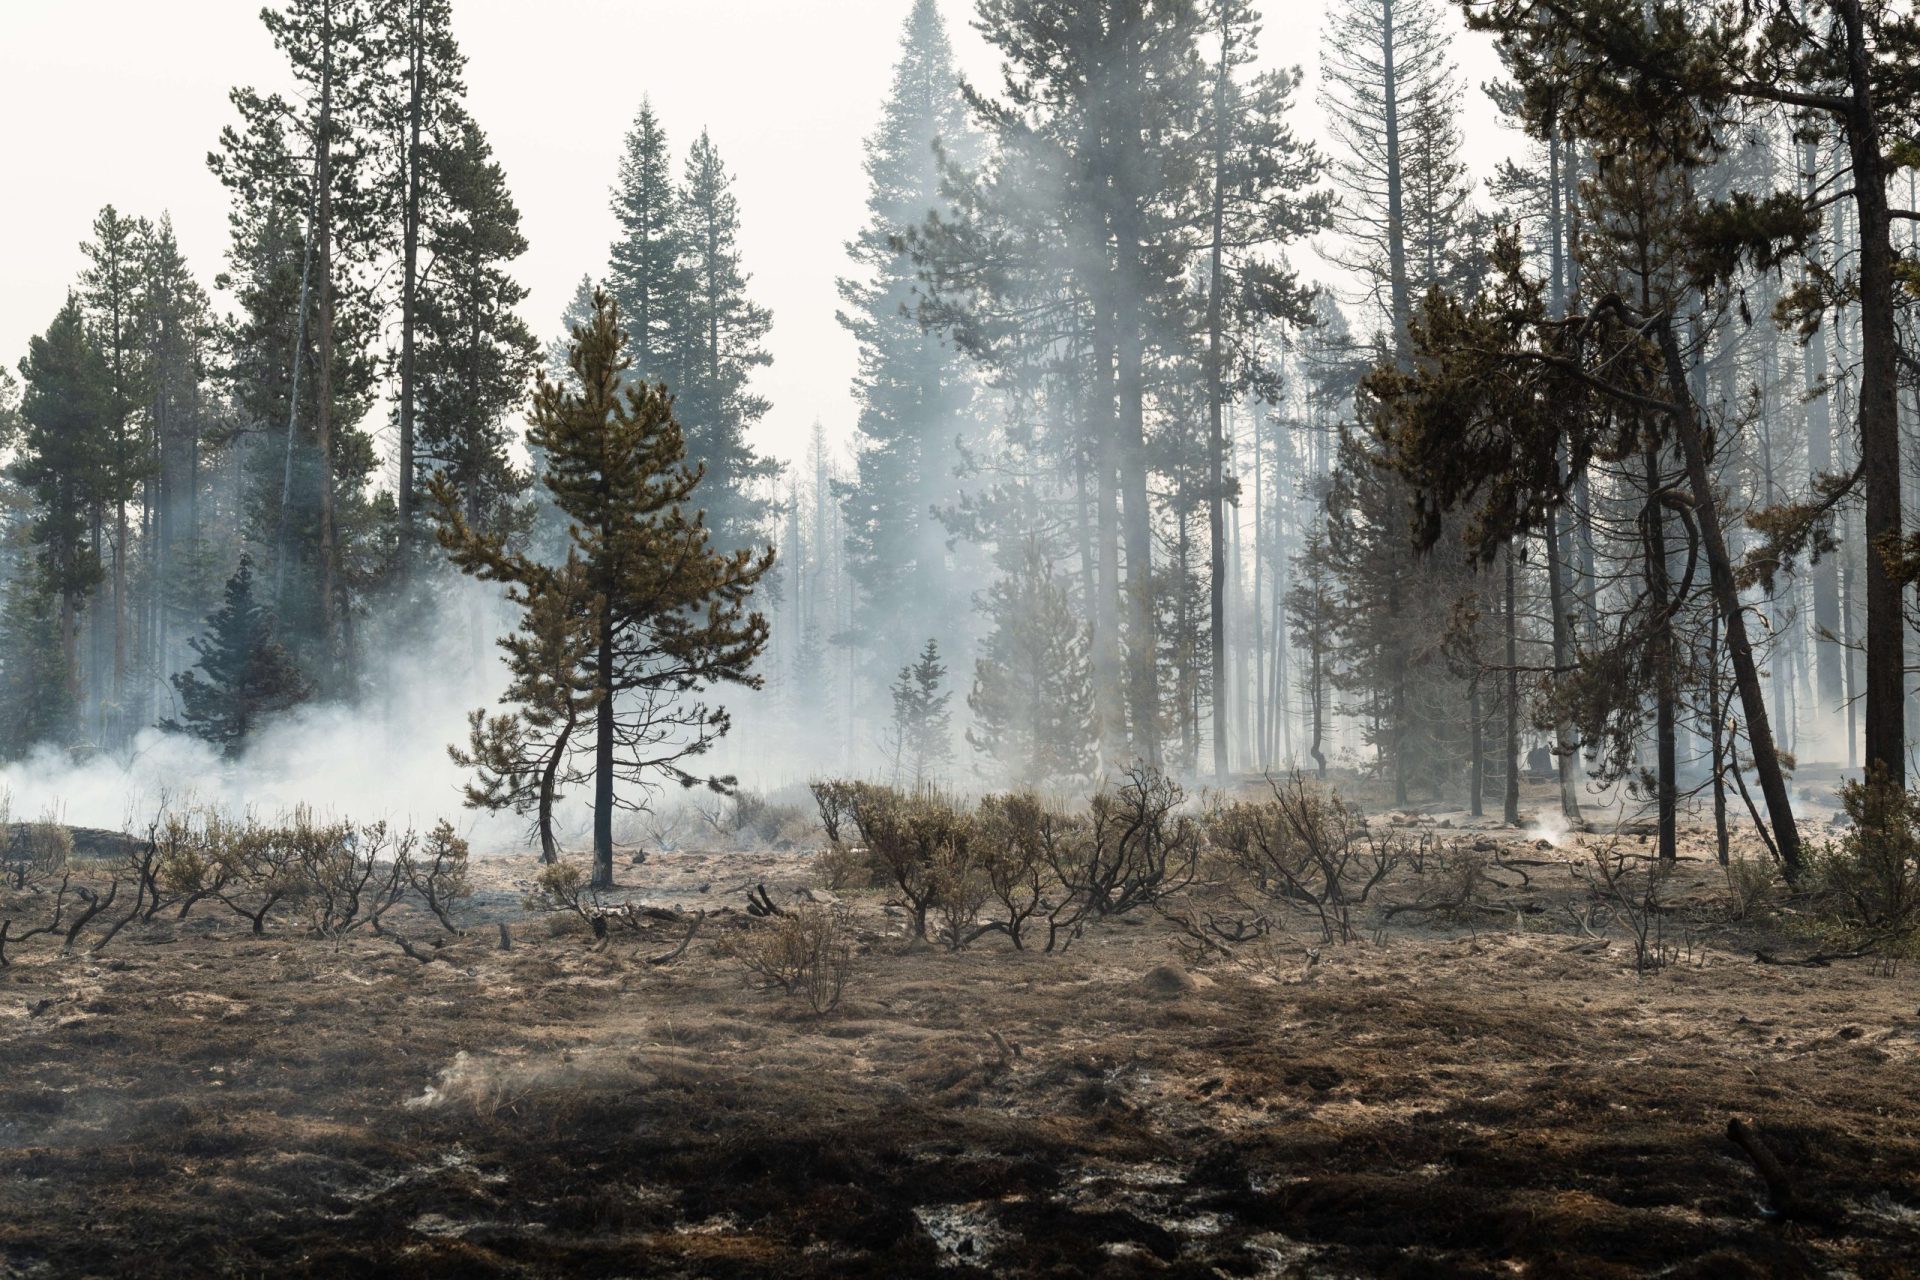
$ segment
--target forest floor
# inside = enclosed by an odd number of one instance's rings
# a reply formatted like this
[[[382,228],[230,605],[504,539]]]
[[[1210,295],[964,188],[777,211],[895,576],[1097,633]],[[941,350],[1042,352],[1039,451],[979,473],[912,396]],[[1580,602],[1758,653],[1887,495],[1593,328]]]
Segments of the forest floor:
[[[381,938],[356,933],[337,946],[282,931],[254,939],[239,919],[203,908],[183,924],[129,929],[99,956],[25,950],[0,976],[0,1277],[177,1275],[740,1276],[1920,1276],[1920,981],[1864,959],[1806,968],[1755,962],[1756,951],[1804,955],[1806,942],[1729,918],[1726,882],[1703,831],[1690,829],[1662,917],[1673,962],[1643,975],[1626,932],[1593,919],[1582,835],[1545,849],[1528,831],[1466,829],[1461,815],[1428,815],[1440,838],[1491,841],[1515,870],[1495,870],[1509,913],[1446,926],[1405,914],[1355,944],[1326,946],[1307,922],[1245,962],[1200,964],[1178,948],[1178,930],[1148,913],[1099,926],[1061,955],[1016,952],[992,936],[957,954],[912,944],[879,893],[850,899],[864,945],[842,1005],[827,1017],[751,985],[721,949],[753,882],[781,901],[814,881],[808,853],[672,852],[620,872],[637,900],[711,911],[685,955],[656,966],[686,930],[663,919],[598,946],[520,907],[535,867],[522,857],[481,864],[480,927],[421,964]],[[1753,1122],[1794,1183],[1795,1212],[1777,1216],[1755,1166],[1725,1135],[1734,1116]],[[1399,876],[1375,891],[1379,904],[1414,901],[1419,886]],[[423,948],[426,922],[402,923]]]

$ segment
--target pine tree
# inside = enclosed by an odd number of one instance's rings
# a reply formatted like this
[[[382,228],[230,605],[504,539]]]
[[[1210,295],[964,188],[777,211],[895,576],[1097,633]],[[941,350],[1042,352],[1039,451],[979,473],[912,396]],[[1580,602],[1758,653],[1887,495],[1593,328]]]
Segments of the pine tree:
[[[381,193],[377,201],[394,225],[386,237],[399,256],[398,460],[396,565],[403,578],[410,572],[414,545],[417,424],[422,389],[418,342],[424,320],[420,255],[437,194],[458,206],[462,194],[434,188],[434,179],[446,177],[445,154],[464,150],[470,122],[461,106],[465,60],[452,33],[452,0],[375,0],[371,40],[383,55],[370,77],[368,110],[370,130],[384,137],[372,184]]]
[[[419,293],[419,343],[415,356],[419,406],[419,458],[422,469],[443,477],[460,497],[470,526],[503,530],[523,528],[525,476],[511,463],[508,415],[521,402],[538,358],[538,342],[514,310],[527,293],[507,272],[506,264],[526,251],[518,213],[484,135],[470,119],[461,118],[453,140],[433,148],[428,158],[435,197],[427,212],[425,236],[431,263]]]
[[[683,438],[666,388],[623,379],[629,367],[614,300],[601,292],[591,324],[577,331],[571,362],[577,390],[541,379],[534,398],[529,441],[547,454],[544,483],[570,521],[569,534],[591,602],[581,623],[588,628],[595,745],[589,771],[594,782],[594,887],[613,885],[613,816],[616,807],[640,807],[645,801],[617,789],[621,781],[649,790],[662,779],[724,792],[734,784],[732,777],[699,777],[685,765],[711,748],[730,726],[728,712],[687,697],[716,684],[762,685],[752,668],[767,643],[767,622],[746,603],[773,563],[773,552],[715,552],[703,516],[685,509],[704,475],[686,466]],[[516,587],[523,604],[552,589],[554,571],[507,547],[503,539],[469,526],[444,484],[436,492],[443,544],[463,571]]]
[[[449,746],[453,762],[476,773],[464,793],[469,807],[533,815],[544,863],[558,862],[554,814],[561,786],[581,780],[575,764],[576,735],[593,707],[591,603],[584,571],[577,555],[547,573],[529,573],[526,583],[509,583],[509,601],[522,609],[516,632],[500,640],[512,679],[500,698],[507,711],[489,717],[484,708],[470,712],[468,747]],[[457,511],[463,506],[458,492],[441,480],[434,487],[435,498]]]
[[[948,670],[940,659],[937,641],[930,637],[915,662],[902,668],[892,688],[895,776],[906,779],[915,790],[943,779],[952,757],[950,704],[952,692],[941,688]]]
[[[947,537],[934,509],[953,497],[963,440],[975,433],[972,378],[958,351],[917,321],[911,311],[920,278],[901,237],[936,211],[950,212],[941,191],[941,160],[969,166],[979,146],[967,119],[947,36],[935,0],[914,0],[880,124],[866,142],[869,222],[846,248],[859,274],[838,282],[845,308],[838,316],[860,347],[855,477],[838,494],[847,529],[848,570],[858,589],[853,635],[874,652],[896,652],[907,645],[916,627],[931,624],[949,633],[968,609],[967,595],[948,565]]]
[[[716,547],[745,548],[765,542],[772,502],[763,490],[779,471],[778,463],[755,452],[747,434],[769,410],[768,402],[747,387],[753,370],[772,362],[763,344],[771,323],[771,313],[750,301],[738,243],[739,215],[731,180],[710,137],[704,131],[690,149],[677,205],[678,232],[686,281],[686,304],[678,320],[676,359],[681,382],[674,388],[676,411],[685,421],[687,457],[704,470],[706,487],[703,500]]]
[[[241,88],[231,95],[241,123],[225,128],[209,166],[232,194],[230,272],[224,281],[243,305],[234,336],[237,394],[245,411],[280,437],[250,450],[249,533],[257,544],[270,549],[276,613],[305,661],[330,689],[345,688],[352,678],[350,585],[376,579],[374,517],[364,484],[377,462],[370,438],[357,427],[373,400],[380,312],[367,265],[391,221],[389,187],[375,180],[373,128],[385,64],[370,0],[290,0],[284,9],[263,11],[262,19],[301,91],[297,99]]]
[[[108,459],[100,471],[90,518],[94,548],[108,566],[105,607],[93,609],[88,667],[98,735],[103,741],[120,742],[131,732],[126,716],[130,634],[129,570],[131,546],[128,510],[149,463],[137,414],[145,399],[146,366],[142,356],[138,319],[141,294],[142,248],[153,232],[146,220],[124,217],[110,204],[94,219],[92,240],[81,245],[89,265],[80,278],[78,291],[94,346],[99,350],[108,372]]]
[[[1809,283],[1787,292],[1782,313],[1809,328],[1846,308],[1858,321],[1857,433],[1860,465],[1852,476],[1836,476],[1814,500],[1778,515],[1767,556],[1780,561],[1827,534],[1844,495],[1862,490],[1865,555],[1865,760],[1869,771],[1884,767],[1889,786],[1904,786],[1906,761],[1905,619],[1898,559],[1884,552],[1902,540],[1899,310],[1901,259],[1894,228],[1916,214],[1890,205],[1887,177],[1908,162],[1914,94],[1908,71],[1920,53],[1920,34],[1904,6],[1837,0],[1814,18],[1789,6],[1736,6],[1722,10],[1668,0],[1581,0],[1546,11],[1524,0],[1495,0],[1470,12],[1471,25],[1494,33],[1502,55],[1523,85],[1563,80],[1566,100],[1600,112],[1641,112],[1695,129],[1698,141],[1723,147],[1749,129],[1753,111],[1786,106],[1803,137],[1832,136],[1842,171],[1809,185],[1796,173],[1772,192],[1742,192],[1708,222],[1700,249],[1724,262],[1757,248],[1772,266],[1796,258],[1808,268]],[[1820,209],[1838,199],[1851,205],[1855,269],[1847,287],[1834,291],[1817,233]]]
[[[0,759],[15,761],[41,745],[73,746],[78,732],[72,691],[75,677],[62,639],[60,603],[29,575],[15,575],[0,594]]]
[[[306,684],[291,657],[275,638],[271,614],[255,598],[251,558],[245,556],[227,584],[223,606],[207,619],[205,634],[189,642],[199,659],[195,669],[174,674],[172,681],[183,707],[179,718],[162,721],[162,729],[193,735],[216,747],[227,759],[238,759],[251,735],[267,720],[294,707],[307,696]]]
[[[1206,286],[1207,488],[1209,563],[1209,647],[1206,680],[1212,712],[1213,767],[1217,781],[1227,774],[1230,708],[1227,667],[1228,589],[1224,409],[1229,394],[1266,380],[1265,361],[1252,353],[1254,335],[1274,321],[1298,326],[1310,323],[1314,291],[1302,286],[1277,252],[1281,245],[1327,225],[1331,195],[1309,189],[1320,180],[1322,163],[1317,153],[1294,135],[1287,121],[1299,72],[1268,72],[1243,85],[1238,71],[1256,58],[1259,20],[1245,0],[1214,0],[1212,21],[1219,42],[1209,123],[1212,162]],[[1181,547],[1188,548],[1183,524]]]
[[[10,448],[15,444],[24,425],[20,416],[20,389],[18,381],[10,370],[0,366],[0,449]]]
[[[29,536],[35,550],[36,584],[43,598],[57,602],[60,667],[66,674],[69,705],[77,707],[80,700],[79,618],[90,596],[105,578],[99,543],[94,536],[93,519],[113,493],[115,400],[111,373],[100,351],[91,343],[78,299],[70,297],[45,334],[32,340],[20,369],[25,383],[20,415],[25,427],[8,475],[25,489],[34,507]]]
[[[644,98],[625,141],[611,206],[620,231],[611,249],[606,285],[630,328],[633,361],[641,380],[680,387],[684,381],[679,329],[688,310],[691,281],[670,149],[666,135],[649,101]],[[582,315],[569,314],[568,333],[592,313],[590,290]]]
[[[150,695],[165,687],[158,678],[174,668],[181,648],[174,635],[212,603],[203,599],[188,569],[199,549],[202,532],[201,475],[212,432],[213,405],[206,383],[211,363],[212,315],[209,297],[193,275],[177,243],[170,218],[162,217],[143,247],[142,286],[138,317],[145,368],[146,414],[152,459],[145,476],[148,535],[146,542],[146,634],[144,667],[151,672],[150,690],[134,722],[151,724]]]
[[[1101,712],[1113,759],[1159,760],[1154,546],[1155,520],[1148,431],[1165,383],[1170,331],[1192,333],[1190,281],[1194,249],[1210,219],[1206,179],[1212,156],[1206,106],[1215,80],[1201,51],[1208,17],[1196,3],[1102,0],[1072,6],[1049,0],[990,0],[976,26],[1003,58],[1001,94],[973,98],[976,115],[997,145],[979,174],[954,174],[957,217],[932,219],[913,240],[929,286],[920,318],[947,331],[962,348],[1018,375],[1014,385],[1056,419],[1050,430],[1089,516],[1086,556]]]
[[[991,629],[982,641],[968,704],[974,719],[966,736],[970,745],[991,764],[986,769],[1008,783],[1037,787],[1088,779],[1097,768],[1097,735],[1089,629],[1037,545],[1029,544],[1015,567],[985,591],[980,605]]]
[[[1363,276],[1396,355],[1404,355],[1407,327],[1415,302],[1433,284],[1446,282],[1454,273],[1453,247],[1461,230],[1466,188],[1455,119],[1462,88],[1448,56],[1449,38],[1439,0],[1341,0],[1329,9],[1323,44],[1323,99],[1333,140],[1333,169],[1344,200],[1341,221],[1349,246],[1336,261]]]

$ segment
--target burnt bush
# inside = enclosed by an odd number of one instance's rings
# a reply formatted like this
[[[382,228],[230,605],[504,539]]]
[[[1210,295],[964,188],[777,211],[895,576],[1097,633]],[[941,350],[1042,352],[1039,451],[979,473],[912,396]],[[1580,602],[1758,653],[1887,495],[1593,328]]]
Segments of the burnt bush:
[[[853,968],[853,934],[844,907],[801,904],[778,915],[765,918],[729,940],[724,949],[760,984],[803,999],[817,1016],[829,1013],[839,1005]]]
[[[1351,942],[1356,938],[1355,915],[1382,881],[1409,855],[1405,836],[1392,828],[1373,829],[1359,809],[1331,792],[1314,787],[1296,773],[1283,780],[1269,779],[1270,798],[1216,806],[1206,817],[1207,834],[1220,875],[1219,894],[1230,907],[1231,924],[1216,916],[1197,927],[1229,944],[1264,935],[1273,924],[1277,909],[1305,916],[1318,925],[1323,942]]]

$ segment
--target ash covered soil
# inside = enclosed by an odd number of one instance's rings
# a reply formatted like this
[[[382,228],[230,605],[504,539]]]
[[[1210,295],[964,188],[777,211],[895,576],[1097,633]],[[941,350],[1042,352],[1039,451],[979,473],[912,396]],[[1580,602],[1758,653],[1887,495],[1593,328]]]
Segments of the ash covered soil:
[[[751,985],[723,948],[753,882],[782,902],[815,881],[809,853],[660,853],[620,874],[633,899],[711,913],[684,956],[662,965],[686,926],[651,917],[602,946],[519,908],[536,867],[524,857],[478,864],[477,927],[421,964],[382,938],[356,933],[337,946],[286,930],[254,939],[242,920],[202,907],[185,923],[130,928],[99,956],[24,951],[0,976],[0,1276],[140,1275],[1255,1276],[1899,1276],[1920,1274],[1920,982],[1862,960],[1810,968],[1755,963],[1755,952],[1808,949],[1726,917],[1726,884],[1702,832],[1689,831],[1665,916],[1676,963],[1643,976],[1619,927],[1597,941],[1577,925],[1591,892],[1573,870],[1591,836],[1543,850],[1520,832],[1442,833],[1497,842],[1513,870],[1494,868],[1496,900],[1516,910],[1443,927],[1411,912],[1352,946],[1323,945],[1307,921],[1242,963],[1195,961],[1168,922],[1146,913],[1094,927],[1062,956],[1015,952],[994,936],[956,954],[912,944],[880,893],[849,896],[862,951],[842,1006],[827,1016]],[[1794,1182],[1795,1216],[1774,1216],[1756,1167],[1725,1135],[1730,1117],[1753,1121]],[[1419,886],[1396,879],[1378,891],[1382,904],[1415,901]],[[427,921],[401,922],[424,950]]]

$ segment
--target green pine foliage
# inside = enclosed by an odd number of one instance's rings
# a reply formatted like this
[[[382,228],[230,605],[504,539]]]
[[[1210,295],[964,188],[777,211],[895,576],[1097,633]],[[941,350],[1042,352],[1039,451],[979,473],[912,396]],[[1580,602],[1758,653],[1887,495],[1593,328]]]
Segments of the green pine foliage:
[[[991,629],[981,643],[968,705],[975,718],[966,739],[982,758],[982,771],[1010,784],[1037,787],[1087,780],[1096,772],[1098,742],[1089,628],[1037,545],[1030,545],[1014,568],[985,591],[981,608]]]
[[[630,332],[633,364],[641,380],[678,386],[682,383],[678,329],[686,312],[691,281],[683,250],[683,231],[668,139],[650,101],[644,98],[626,137],[611,204],[619,231],[611,251],[607,275],[607,290],[617,302]],[[592,287],[583,279],[584,296],[577,294],[567,316],[566,333],[588,320],[592,310]],[[557,364],[565,368],[567,352],[560,349]]]
[[[947,673],[936,639],[929,638],[914,663],[902,667],[891,689],[893,709],[893,743],[896,781],[916,789],[943,781],[952,760],[950,691],[943,687]]]
[[[91,533],[93,515],[114,491],[112,469],[115,458],[113,385],[105,359],[90,340],[79,303],[70,297],[44,335],[34,338],[20,367],[24,385],[20,414],[24,427],[8,476],[24,490],[35,510],[29,525],[37,594],[55,603],[59,646],[70,704],[79,704],[79,624],[89,594],[105,579],[99,545]]]
[[[724,707],[708,705],[693,695],[722,683],[758,689],[763,680],[753,669],[769,637],[767,621],[747,606],[755,589],[773,565],[773,551],[716,551],[703,513],[688,509],[704,473],[687,465],[684,438],[667,388],[631,380],[617,304],[604,293],[596,295],[593,320],[575,333],[572,387],[540,379],[534,400],[528,440],[547,457],[542,481],[569,522],[570,569],[583,583],[575,624],[585,630],[586,682],[593,699],[592,755],[580,765],[594,786],[594,885],[612,885],[614,810],[644,804],[644,796],[662,781],[728,791],[733,778],[697,775],[688,767],[725,735],[731,720]],[[462,571],[509,585],[510,597],[526,611],[555,591],[574,591],[563,573],[511,548],[497,535],[469,526],[448,485],[435,484],[442,544]],[[541,694],[541,711],[558,702]],[[571,678],[555,688],[575,689]]]
[[[674,390],[679,413],[685,423],[687,457],[705,471],[703,502],[716,546],[743,549],[766,541],[773,506],[769,491],[779,463],[756,452],[747,435],[766,413],[770,403],[748,387],[753,370],[772,363],[763,343],[772,323],[770,311],[750,301],[738,238],[739,212],[730,177],[710,137],[704,131],[689,150],[677,210],[687,294],[678,329],[678,363],[682,381]]]
[[[912,312],[920,274],[901,238],[933,214],[952,211],[942,192],[942,163],[974,164],[979,143],[967,117],[947,33],[934,0],[916,0],[907,20],[898,62],[879,125],[866,142],[868,222],[847,246],[856,274],[840,279],[841,322],[860,346],[855,474],[839,494],[847,532],[848,571],[858,590],[853,633],[858,642],[878,652],[898,652],[910,642],[916,628],[931,624],[948,633],[962,624],[971,601],[950,563],[947,533],[935,510],[955,500],[964,441],[977,434],[974,377],[963,357],[940,333],[923,328]]]
[[[538,358],[538,343],[515,311],[527,292],[508,272],[508,265],[527,250],[515,204],[485,136],[471,119],[461,118],[454,140],[433,148],[428,157],[437,198],[427,212],[425,243],[432,264],[422,279],[416,371],[419,416],[417,465],[425,473],[441,475],[459,496],[471,526],[519,531],[526,525],[526,477],[511,459],[511,414],[521,403]]]
[[[193,669],[175,674],[172,681],[182,704],[179,718],[162,721],[161,728],[202,738],[229,759],[239,758],[253,733],[265,722],[299,704],[309,694],[307,685],[286,649],[276,640],[272,615],[255,597],[252,562],[245,557],[227,583],[223,606],[207,619],[205,632],[190,643],[199,660]]]

